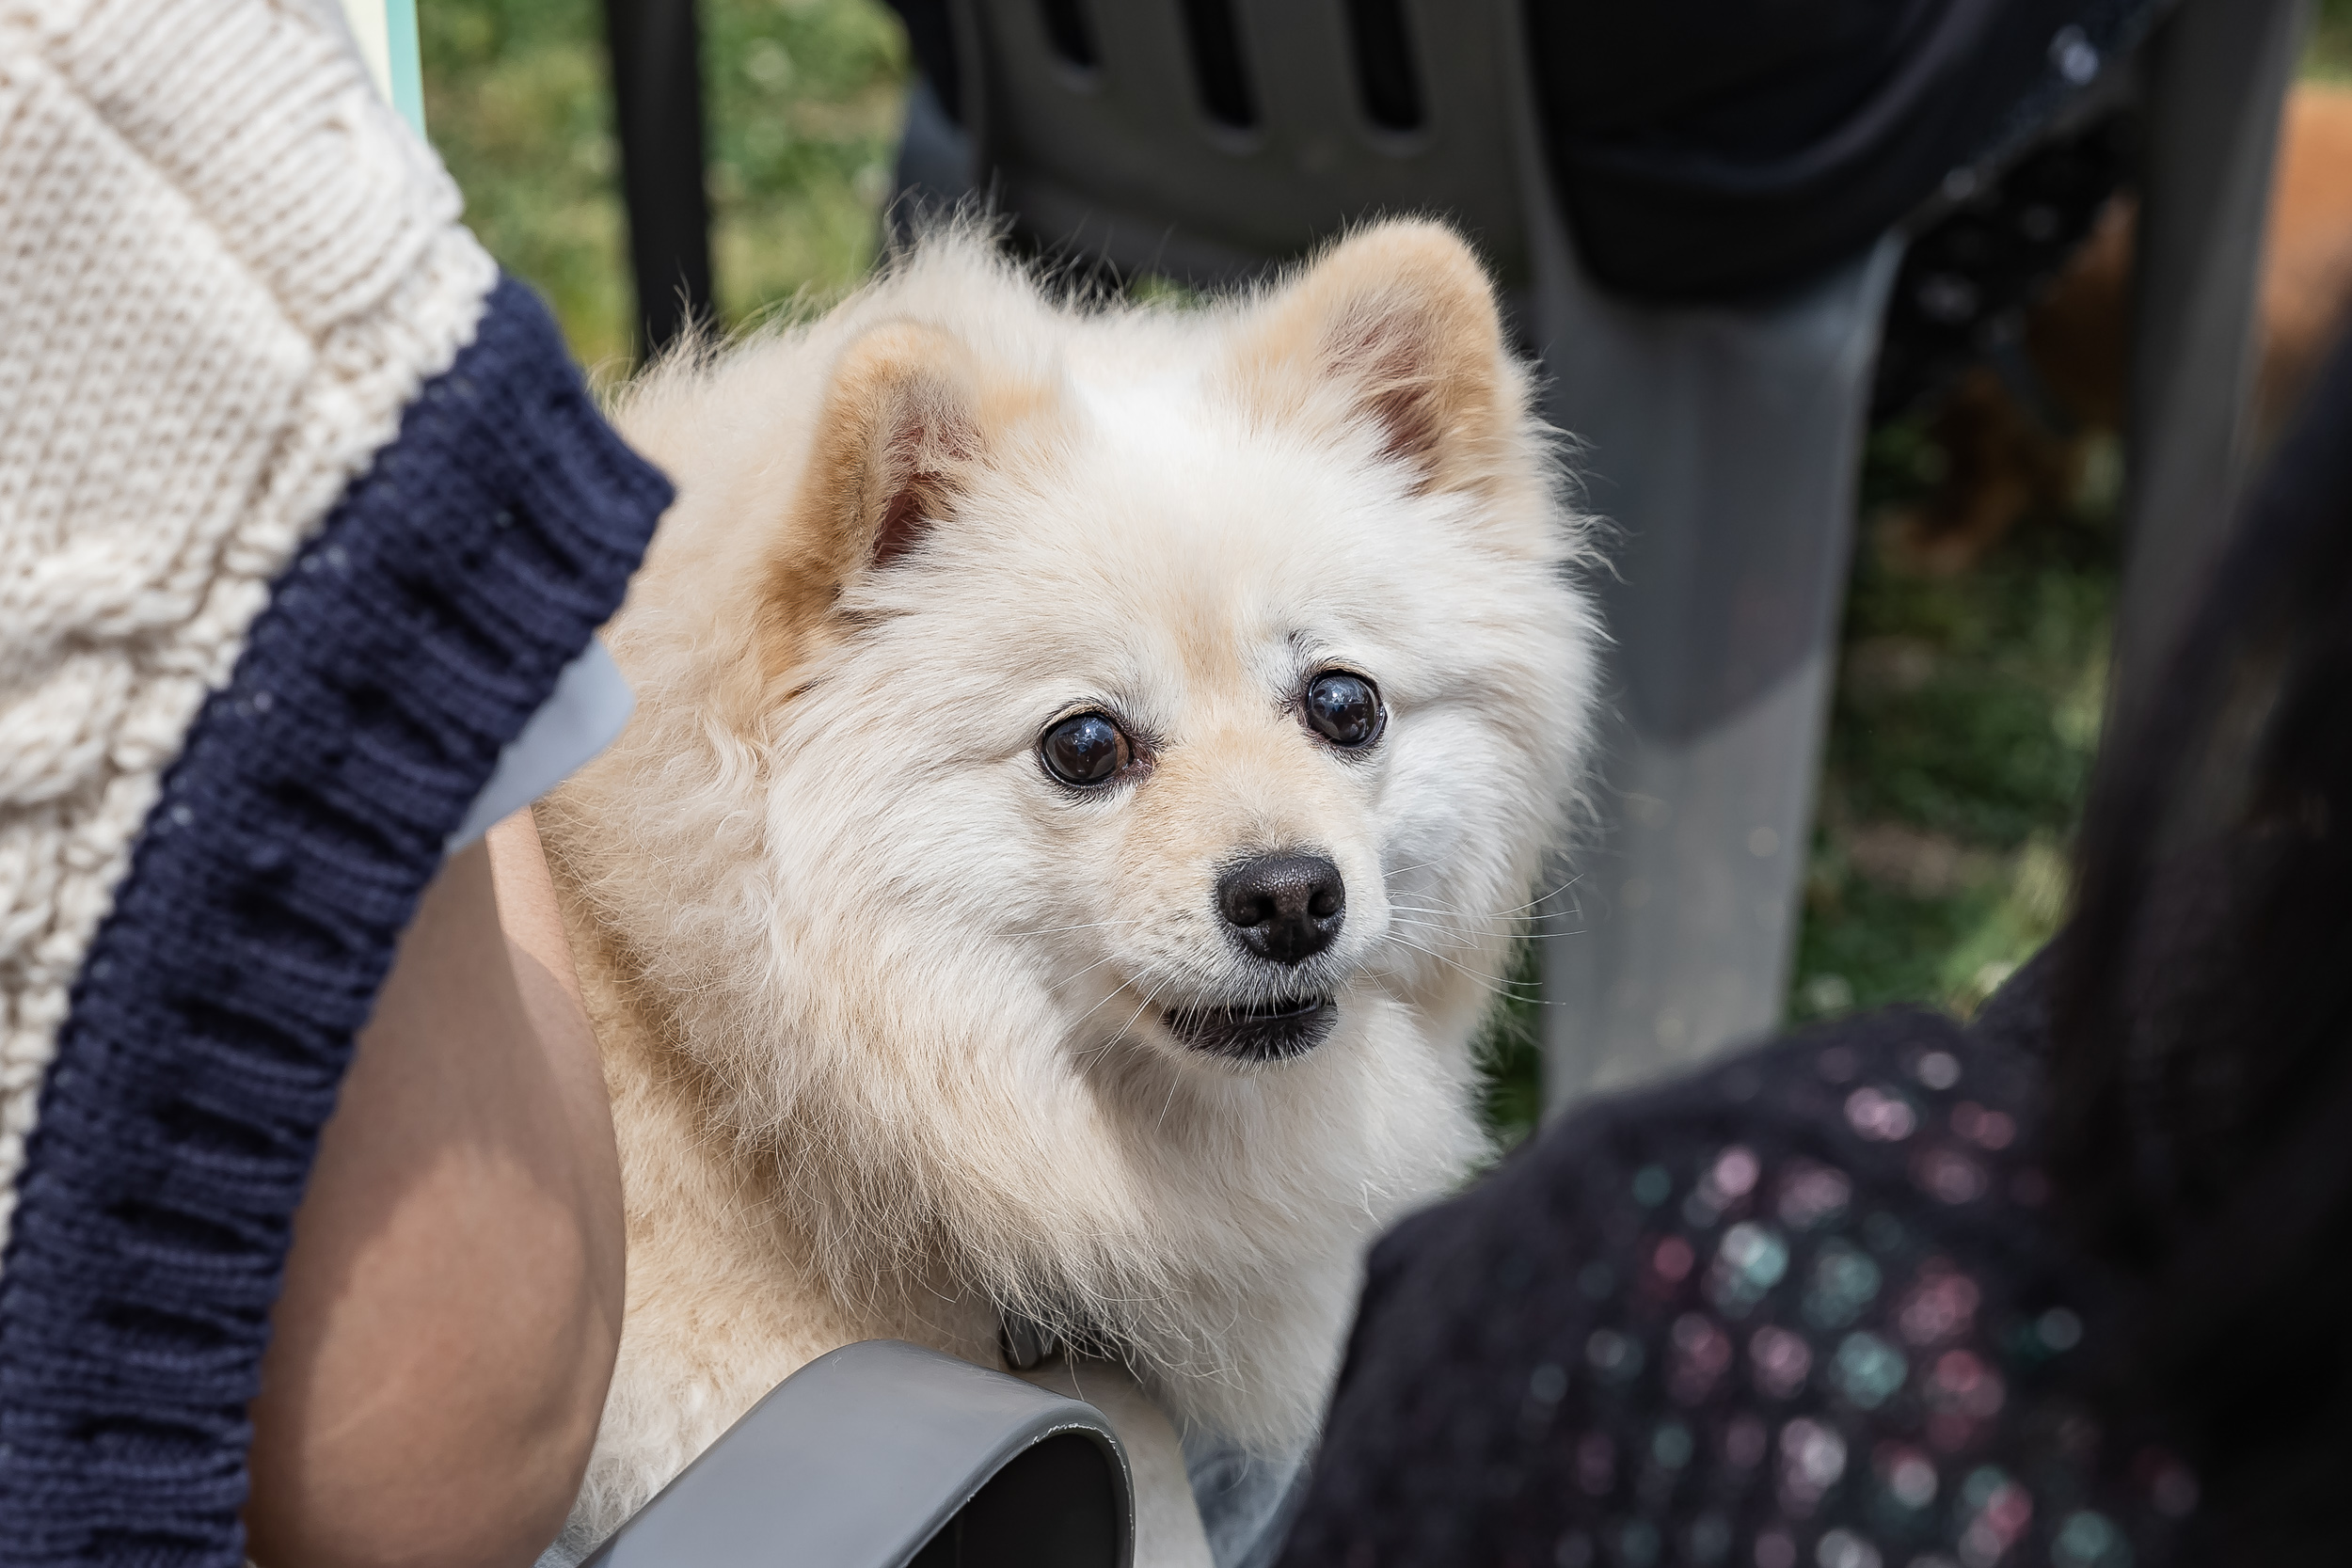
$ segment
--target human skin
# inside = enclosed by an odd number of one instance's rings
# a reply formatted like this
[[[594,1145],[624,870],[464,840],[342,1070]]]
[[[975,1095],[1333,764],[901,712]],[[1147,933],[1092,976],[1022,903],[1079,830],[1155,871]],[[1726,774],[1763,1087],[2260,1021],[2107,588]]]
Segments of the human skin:
[[[262,1568],[525,1568],[561,1528],[589,1454],[618,1344],[623,1305],[624,1244],[620,1179],[606,1090],[534,825],[525,810],[448,862],[424,895],[356,1053],[300,1210],[253,1416],[248,1555]]]

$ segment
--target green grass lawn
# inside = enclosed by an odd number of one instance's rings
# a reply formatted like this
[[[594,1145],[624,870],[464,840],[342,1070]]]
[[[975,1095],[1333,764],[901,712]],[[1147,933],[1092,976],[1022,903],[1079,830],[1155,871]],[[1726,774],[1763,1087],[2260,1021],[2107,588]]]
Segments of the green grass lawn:
[[[2066,908],[2068,848],[2099,726],[2119,557],[2110,483],[2060,515],[2030,518],[1967,572],[1944,578],[1905,574],[1873,543],[1873,518],[1931,483],[1940,456],[1913,422],[1874,433],[1864,477],[1864,513],[1788,1013],[1797,1021],[1899,1000],[1927,1001],[1963,1015],[2055,929]],[[872,261],[908,63],[896,22],[873,0],[703,0],[717,295],[725,325],[850,288]],[[467,196],[469,219],[501,262],[548,295],[578,356],[608,374],[626,373],[632,315],[598,5],[593,0],[420,0],[428,130]],[[1498,1126],[1524,1128],[1534,1111],[1533,1008],[1499,1019],[1494,1042],[1506,1067],[1491,1107]],[[2322,0],[2305,71],[2352,80],[2352,0]]]

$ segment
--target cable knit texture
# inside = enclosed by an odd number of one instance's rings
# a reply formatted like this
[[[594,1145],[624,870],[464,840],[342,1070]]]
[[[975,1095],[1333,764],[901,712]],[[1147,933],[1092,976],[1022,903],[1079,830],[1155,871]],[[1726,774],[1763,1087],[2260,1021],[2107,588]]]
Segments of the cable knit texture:
[[[123,874],[129,846],[204,693],[224,681],[274,578],[398,422],[402,406],[469,339],[496,267],[460,226],[455,187],[309,11],[255,0],[0,0],[0,1238],[7,1236],[18,1169],[73,975]]]
[[[354,1040],[449,834],[561,672],[614,608],[670,492],[601,422],[545,312],[458,229],[453,188],[307,11],[256,0],[0,4],[0,1194],[13,1210],[0,1263],[0,1564],[239,1564],[247,1419],[297,1202]]]

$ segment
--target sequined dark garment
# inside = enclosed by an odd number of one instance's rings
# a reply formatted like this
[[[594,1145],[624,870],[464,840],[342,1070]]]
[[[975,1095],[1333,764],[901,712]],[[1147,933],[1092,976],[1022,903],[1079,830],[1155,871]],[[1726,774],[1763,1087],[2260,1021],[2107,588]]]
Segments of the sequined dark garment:
[[[1469,1196],[1408,1221],[1378,1246],[1311,1494],[1282,1560],[1293,1568],[1508,1564],[1523,1568],[2156,1568],[2175,1560],[2198,1487],[2170,1449],[2100,1426],[2086,1397],[2089,1359],[2116,1301],[2057,1237],[2037,1157],[2042,1065],[2015,1037],[2035,1032],[2028,994],[1973,1034],[1926,1012],[1885,1013],[1777,1042],[1667,1089],[1597,1105],[1559,1126]]]

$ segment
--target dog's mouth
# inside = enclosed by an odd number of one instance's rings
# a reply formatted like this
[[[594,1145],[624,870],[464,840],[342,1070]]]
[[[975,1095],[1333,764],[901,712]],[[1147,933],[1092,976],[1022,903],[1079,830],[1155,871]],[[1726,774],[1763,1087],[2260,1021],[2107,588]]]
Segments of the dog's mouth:
[[[1327,995],[1281,1000],[1259,1006],[1223,1008],[1189,1006],[1166,1011],[1163,1022],[1175,1037],[1195,1049],[1236,1060],[1255,1062],[1278,1061],[1304,1054],[1322,1042],[1337,1022],[1337,1006]]]

